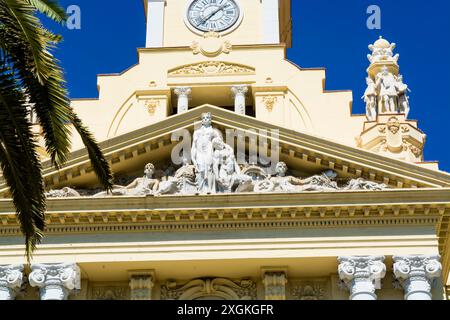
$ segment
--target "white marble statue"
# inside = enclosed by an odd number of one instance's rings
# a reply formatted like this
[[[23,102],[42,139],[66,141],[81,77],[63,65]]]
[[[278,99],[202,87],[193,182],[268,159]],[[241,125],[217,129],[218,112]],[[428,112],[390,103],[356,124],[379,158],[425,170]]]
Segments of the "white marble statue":
[[[291,176],[286,176],[287,166],[284,162],[279,162],[276,166],[277,175],[266,180],[255,183],[255,192],[294,192],[317,191],[335,191],[339,189],[335,180],[338,174],[332,170],[328,170],[320,175],[316,175],[306,179],[302,179]]]
[[[235,191],[240,192],[252,191],[253,187],[252,181],[252,177],[242,174],[234,154],[234,150],[220,138],[215,138],[213,141],[214,154],[213,158],[214,160],[213,164],[214,174],[216,178],[217,186],[219,192],[230,193]]]
[[[367,86],[367,90],[366,88],[363,98],[366,104],[366,114],[368,121],[376,121],[377,115],[377,91],[375,83],[370,77],[367,77],[366,80]]]
[[[397,79],[396,86],[396,87],[398,94],[398,98],[399,112],[404,113],[407,119],[410,111],[409,99],[408,94],[410,91],[408,87],[403,81],[403,76],[399,75]]]
[[[216,179],[213,168],[214,154],[214,150],[212,141],[216,138],[222,139],[220,132],[212,127],[212,119],[210,113],[202,114],[202,126],[198,129],[194,131],[193,143],[191,151],[192,161],[196,169],[196,178],[198,190],[201,194],[216,193]]]
[[[67,187],[64,188],[59,190],[50,190],[50,191],[45,193],[45,197],[50,198],[63,198],[76,197],[80,197],[80,194],[75,190],[71,188]]]
[[[393,113],[397,113],[397,101],[398,95],[396,87],[397,81],[395,77],[389,70],[385,65],[381,70],[376,77],[376,86],[379,92],[379,96],[381,100],[380,102],[384,107],[384,112]]]
[[[368,59],[372,64],[377,62],[384,61],[392,61],[396,63],[398,62],[399,58],[399,54],[394,55],[393,53],[395,48],[396,48],[396,44],[394,43],[389,44],[388,43],[389,47],[384,47],[378,46],[376,41],[375,45],[374,43],[368,46],[369,50],[373,53],[367,55]],[[382,37],[379,39],[383,41]]]
[[[342,189],[345,190],[362,190],[379,191],[384,190],[388,188],[388,186],[384,184],[379,184],[375,182],[369,181],[362,178],[357,178],[359,179],[354,179],[350,180],[348,184]]]
[[[157,190],[156,195],[180,194],[185,195],[193,194],[197,193],[196,179],[195,166],[189,163],[189,161],[185,156],[183,159],[183,165],[175,173],[174,177],[169,177],[167,181],[160,182],[158,192]]]
[[[93,196],[95,197],[104,197],[109,195],[118,196],[132,196],[153,195],[156,193],[159,187],[159,180],[153,178],[155,168],[153,164],[150,163],[145,166],[144,177],[135,179],[132,183],[127,186],[121,186],[115,185],[110,193],[106,192],[101,192]]]

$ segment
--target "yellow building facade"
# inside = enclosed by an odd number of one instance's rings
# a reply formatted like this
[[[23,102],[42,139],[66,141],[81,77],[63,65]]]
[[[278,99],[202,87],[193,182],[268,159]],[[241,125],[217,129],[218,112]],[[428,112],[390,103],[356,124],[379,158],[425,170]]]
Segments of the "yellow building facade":
[[[450,209],[450,175],[422,157],[426,137],[415,120],[408,119],[410,103],[393,44],[381,38],[369,47],[366,94],[367,115],[352,115],[352,92],[325,90],[325,69],[304,69],[286,60],[286,48],[292,44],[290,0],[143,0],[148,27],[146,48],[138,49],[138,63],[121,73],[98,76],[99,99],[72,100],[72,107],[95,135],[115,174],[116,186],[111,194],[102,193],[81,140],[74,134],[73,151],[66,165],[56,171],[44,157],[43,167],[48,200],[47,233],[30,266],[26,263],[22,238],[8,190],[2,178],[0,208],[0,299],[181,300],[203,299],[254,300],[398,299],[419,300],[446,299],[450,262],[448,237]]]

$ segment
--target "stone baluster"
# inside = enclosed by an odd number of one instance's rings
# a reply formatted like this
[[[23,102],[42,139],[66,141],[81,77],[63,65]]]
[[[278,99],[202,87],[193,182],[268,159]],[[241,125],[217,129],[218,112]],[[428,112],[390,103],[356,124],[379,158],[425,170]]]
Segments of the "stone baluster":
[[[239,114],[245,115],[246,111],[246,94],[248,91],[248,86],[244,85],[239,85],[231,87],[231,90],[234,96],[235,102],[235,112]]]
[[[152,300],[152,292],[154,285],[154,276],[150,274],[143,274],[141,275],[137,274],[131,276],[130,281],[131,296],[131,300]]]
[[[0,267],[0,300],[14,300],[16,296],[17,291],[19,290],[22,285],[23,281],[23,265],[4,265]]]
[[[75,263],[64,263],[60,264],[36,264],[31,266],[32,271],[29,276],[29,282],[32,287],[38,287],[40,290],[40,294],[41,300],[67,300],[70,293],[81,288],[80,269]]]
[[[286,300],[286,291],[287,277],[285,271],[267,271],[263,273],[263,279],[262,281],[264,285],[265,289],[265,300]]]
[[[339,276],[349,290],[350,292],[350,300],[376,300],[377,298],[375,293],[376,289],[381,289],[381,279],[383,279],[386,273],[386,267],[384,263],[384,257],[380,256],[356,256],[352,257],[338,257],[339,265],[338,270]]]
[[[189,97],[193,90],[189,87],[179,87],[174,90],[174,93],[178,96],[177,111],[178,114],[184,113],[188,111],[189,107]]]
[[[398,281],[399,281],[405,292],[405,300],[432,300],[432,294],[431,290],[435,280],[441,276],[442,268],[439,255],[433,255],[429,256],[421,255],[413,255],[409,256],[393,256],[394,266],[394,274]]]

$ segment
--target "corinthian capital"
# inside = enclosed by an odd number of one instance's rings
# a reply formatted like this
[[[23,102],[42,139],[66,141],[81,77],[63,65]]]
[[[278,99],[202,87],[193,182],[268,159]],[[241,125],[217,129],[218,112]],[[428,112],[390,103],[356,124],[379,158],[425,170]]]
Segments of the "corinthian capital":
[[[29,281],[31,286],[40,288],[41,300],[66,300],[71,291],[80,289],[80,268],[74,263],[69,264],[65,263],[60,264],[36,264],[31,266],[32,271],[29,276]]]
[[[236,96],[238,95],[245,96],[249,89],[248,90],[248,86],[244,85],[235,85],[237,86],[232,86],[231,90],[234,95]]]
[[[386,267],[383,262],[384,260],[384,256],[354,256],[350,257],[342,257],[338,258],[339,264],[338,270],[340,278],[347,286],[351,293],[350,299],[355,300],[372,300],[376,299],[375,293],[376,289],[381,289],[381,279],[383,279],[386,273]]]
[[[18,290],[22,286],[23,280],[23,265],[5,265],[0,267],[0,300],[13,300],[15,297]]]
[[[408,300],[430,300],[432,296],[431,291],[432,286],[435,279],[441,277],[442,268],[439,255],[412,255],[408,256],[393,256],[394,266],[394,274],[401,284],[405,291],[405,298]]]
[[[188,97],[192,92],[192,91],[191,87],[179,87],[175,88],[174,92],[177,96]]]

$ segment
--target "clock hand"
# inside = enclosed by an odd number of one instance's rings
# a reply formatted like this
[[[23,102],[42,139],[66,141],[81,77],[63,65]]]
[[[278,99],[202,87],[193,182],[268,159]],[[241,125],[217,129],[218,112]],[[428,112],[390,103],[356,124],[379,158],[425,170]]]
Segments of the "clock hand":
[[[223,5],[221,6],[216,10],[211,13],[206,17],[201,20],[201,22],[196,26],[199,26],[203,24],[207,21],[217,13],[225,8],[226,5]]]

